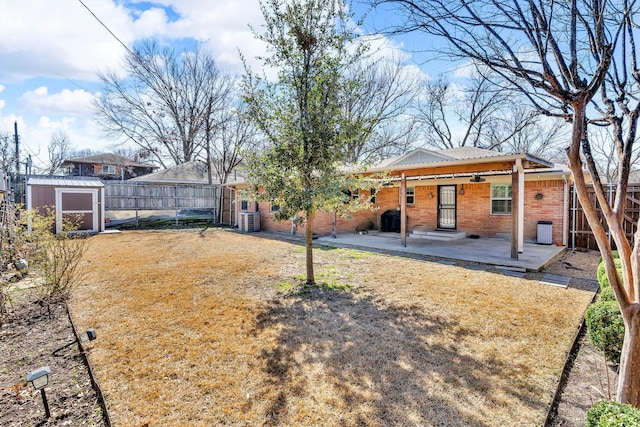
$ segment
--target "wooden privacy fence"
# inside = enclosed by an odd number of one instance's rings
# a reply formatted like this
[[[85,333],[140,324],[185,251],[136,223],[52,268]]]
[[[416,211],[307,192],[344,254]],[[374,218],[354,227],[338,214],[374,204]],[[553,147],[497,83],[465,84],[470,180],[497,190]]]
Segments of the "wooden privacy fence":
[[[177,185],[119,182],[105,182],[105,211],[120,211],[127,210],[136,212],[136,221],[138,217],[138,211],[175,211],[176,221],[181,212],[188,211],[209,211],[215,220],[219,202],[218,197],[218,185]]]
[[[572,248],[592,249],[597,250],[598,248],[594,235],[587,221],[586,217],[578,199],[574,187],[571,188],[570,237],[570,243]],[[640,184],[629,184],[627,190],[623,228],[629,242],[633,243],[634,235],[637,229],[638,223],[640,216]],[[608,227],[600,206],[597,201],[594,189],[592,186],[589,190],[589,199],[591,204],[596,207],[599,218],[605,229],[608,233]],[[617,190],[617,185],[611,184],[606,187],[608,199],[610,203],[614,200]],[[615,248],[614,241],[610,238],[611,245]]]

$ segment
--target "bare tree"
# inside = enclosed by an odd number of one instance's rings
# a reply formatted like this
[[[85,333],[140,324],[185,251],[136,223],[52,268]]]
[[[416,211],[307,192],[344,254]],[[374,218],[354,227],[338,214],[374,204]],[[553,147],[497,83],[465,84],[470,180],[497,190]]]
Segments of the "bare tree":
[[[634,0],[609,1],[549,0],[479,0],[472,2],[464,0],[381,0],[377,3],[393,3],[407,19],[398,30],[407,31],[420,30],[447,40],[449,55],[480,63],[497,73],[542,113],[572,121],[572,132],[567,153],[578,196],[601,252],[608,278],[620,307],[625,327],[617,393],[617,400],[640,407],[640,232],[635,235],[633,247],[627,239],[622,224],[624,219],[627,188],[640,108],[636,95],[640,89],[640,71],[635,44],[638,29],[635,19],[638,13],[638,3]],[[618,190],[614,201],[609,203],[593,153],[589,138],[589,127],[596,123],[609,126],[616,149],[616,159],[619,165],[617,178]],[[597,199],[620,256],[622,277],[618,276],[607,234],[588,196],[583,159],[593,180]]]
[[[211,163],[214,172],[220,183],[227,183],[234,170],[243,162],[243,154],[248,151],[258,148],[259,139],[257,129],[254,123],[247,117],[246,105],[242,104],[236,109],[227,109],[223,111],[214,119],[216,124],[216,131],[210,141],[209,148]]]
[[[213,183],[213,174],[221,184],[226,184],[232,175],[242,163],[244,153],[252,151],[258,148],[259,140],[257,126],[247,115],[247,105],[238,101],[238,105],[235,109],[227,108],[219,111],[214,114],[209,115],[209,119],[205,126],[205,133],[206,147],[204,160],[208,167],[208,182]],[[219,200],[218,219],[222,223],[223,207],[223,200],[222,196]]]
[[[203,149],[205,125],[209,111],[225,108],[234,81],[232,77],[220,71],[211,55],[197,48],[192,51],[180,52],[167,48],[161,48],[153,42],[147,42],[128,54],[125,60],[127,77],[121,77],[114,72],[99,75],[105,87],[102,96],[95,104],[96,117],[107,133],[114,138],[127,139],[145,150],[163,166],[169,162],[177,164],[195,159],[198,153]]]
[[[53,175],[60,170],[60,168],[65,161],[70,158],[73,148],[68,136],[64,131],[57,131],[52,134],[51,139],[47,148],[48,156],[48,164],[44,173],[48,175]]]
[[[11,172],[15,171],[15,151],[10,141],[9,135],[0,133],[0,169],[6,176]]]
[[[417,119],[420,124],[422,139],[426,145],[438,148],[448,148],[470,146],[504,152],[520,152],[524,149],[531,153],[551,150],[552,146],[559,143],[560,132],[555,123],[545,123],[541,114],[526,104],[520,95],[509,88],[497,84],[498,78],[485,70],[481,71],[476,66],[466,82],[466,85],[459,88],[454,87],[442,76],[437,79],[426,81],[423,86],[422,95],[416,104]]]
[[[343,94],[343,111],[345,123],[358,123],[359,131],[353,133],[346,147],[345,160],[350,163],[376,161],[388,156],[404,153],[412,142],[412,136],[415,129],[415,120],[405,112],[419,91],[419,80],[415,73],[402,66],[399,61],[386,59],[375,61],[368,59],[349,65],[348,74],[353,78]]]

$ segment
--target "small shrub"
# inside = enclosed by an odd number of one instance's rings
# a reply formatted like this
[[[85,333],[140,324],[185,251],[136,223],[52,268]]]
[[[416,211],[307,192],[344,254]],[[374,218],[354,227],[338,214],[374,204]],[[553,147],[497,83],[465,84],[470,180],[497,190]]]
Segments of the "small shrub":
[[[26,211],[23,217],[24,224],[29,230],[26,247],[27,255],[35,266],[41,271],[44,278],[44,283],[41,289],[44,296],[50,299],[60,298],[65,299],[73,286],[81,280],[78,269],[79,264],[87,246],[86,235],[74,233],[79,229],[80,215],[69,215],[64,217],[62,223],[62,229],[59,233],[55,234],[55,224],[56,218],[53,208],[48,208],[40,212]]]
[[[611,286],[602,288],[601,286],[600,300],[605,301],[611,301],[616,302],[615,295]]]
[[[605,266],[603,262],[600,262],[598,265],[596,275],[597,273],[597,279],[600,286],[601,291],[603,291],[607,288],[611,288],[608,278],[607,278]],[[622,273],[621,262],[619,258],[615,258],[614,261],[617,271],[620,277],[622,277]]]
[[[587,414],[585,427],[627,427],[640,426],[640,409],[634,407],[628,404],[622,404],[612,401],[600,401],[591,407]]]
[[[590,305],[586,312],[585,316],[590,342],[596,347],[600,349],[604,348],[605,355],[608,360],[613,363],[619,363],[624,337],[625,329],[619,306],[616,301],[612,301],[602,299]]]

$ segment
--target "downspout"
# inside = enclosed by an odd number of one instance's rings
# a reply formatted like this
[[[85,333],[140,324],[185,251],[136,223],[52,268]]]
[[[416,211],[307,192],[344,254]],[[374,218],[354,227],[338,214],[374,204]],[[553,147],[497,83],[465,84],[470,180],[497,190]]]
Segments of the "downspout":
[[[99,229],[100,232],[104,232],[105,230],[105,187],[103,187],[98,190],[101,196],[100,197],[100,205],[101,203],[100,213],[101,219]]]
[[[572,195],[572,237],[571,242],[572,250],[576,250],[576,236],[577,228],[576,224],[577,214],[577,196],[575,187],[575,183],[573,186]]]
[[[563,194],[564,192],[563,203],[563,212],[562,235],[562,242],[563,246],[567,246],[568,242],[567,235],[568,237],[568,224],[567,224],[569,217],[569,187],[567,179],[565,174],[563,174],[562,177],[564,183]]]
[[[521,159],[516,159],[516,165],[518,173],[518,239],[518,253],[523,253],[524,245],[524,199],[525,189],[524,176],[524,172]]]
[[[400,212],[401,216],[400,221],[401,243],[403,247],[407,247],[407,238],[406,234],[407,228],[406,203],[406,178],[404,172],[401,176],[400,194],[401,200],[400,206],[402,211]]]

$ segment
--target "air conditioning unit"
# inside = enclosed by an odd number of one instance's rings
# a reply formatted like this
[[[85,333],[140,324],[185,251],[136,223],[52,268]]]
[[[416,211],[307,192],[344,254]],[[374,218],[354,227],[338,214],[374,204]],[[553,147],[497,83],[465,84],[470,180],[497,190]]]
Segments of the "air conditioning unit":
[[[239,217],[239,230],[245,232],[255,232],[260,231],[260,212],[240,212]]]

